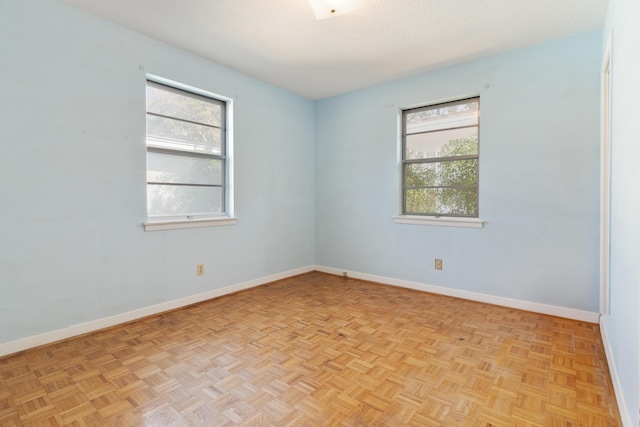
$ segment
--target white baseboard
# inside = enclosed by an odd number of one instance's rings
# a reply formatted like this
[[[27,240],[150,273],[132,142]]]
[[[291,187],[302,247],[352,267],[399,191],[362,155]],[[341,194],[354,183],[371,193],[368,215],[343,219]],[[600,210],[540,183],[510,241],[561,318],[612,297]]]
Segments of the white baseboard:
[[[600,320],[600,327],[602,339],[610,374],[612,380],[619,411],[624,427],[634,427],[628,411],[625,402],[619,375],[617,369],[613,352],[608,336],[608,320],[609,316],[602,316]]]
[[[423,291],[443,295],[481,302],[539,313],[593,323],[598,323],[600,317],[599,313],[591,312],[569,308],[513,299],[461,290],[436,286],[362,273],[350,271],[346,271],[347,275],[354,278],[376,282],[388,285]],[[315,265],[315,270],[327,273],[341,276],[345,271],[340,269],[325,266]]]
[[[6,343],[0,343],[0,357],[35,347],[66,339],[160,313],[254,287],[267,283],[315,270],[340,276],[345,270],[316,265],[296,269],[244,282],[230,286],[143,308],[83,323]],[[466,299],[535,312],[595,323],[599,322],[599,314],[585,311],[530,302],[447,288],[362,273],[347,271],[349,277],[395,286]]]
[[[0,343],[0,357],[19,352],[24,350],[70,338],[76,336],[106,328],[141,318],[157,314],[214,298],[265,284],[274,281],[309,272],[315,270],[314,266],[308,266],[248,281],[171,301],[166,302],[119,314],[83,323],[6,343]]]

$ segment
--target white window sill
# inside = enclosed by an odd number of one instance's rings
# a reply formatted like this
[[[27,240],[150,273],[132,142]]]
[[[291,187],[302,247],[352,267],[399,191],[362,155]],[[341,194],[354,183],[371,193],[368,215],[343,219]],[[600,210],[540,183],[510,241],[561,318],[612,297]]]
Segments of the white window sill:
[[[233,217],[221,217],[219,218],[210,218],[192,219],[180,220],[158,221],[148,221],[143,224],[145,231],[155,231],[179,229],[222,226],[235,225],[237,222],[237,218]]]
[[[409,215],[394,216],[394,222],[398,224],[408,224],[419,225],[440,226],[455,227],[470,228],[483,228],[484,222],[483,220],[476,218],[446,217],[423,216]]]

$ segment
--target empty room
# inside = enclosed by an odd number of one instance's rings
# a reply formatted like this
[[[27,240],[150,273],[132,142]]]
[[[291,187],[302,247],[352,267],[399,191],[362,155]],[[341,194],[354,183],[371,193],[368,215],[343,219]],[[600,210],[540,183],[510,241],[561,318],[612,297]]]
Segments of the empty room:
[[[490,426],[637,427],[640,422],[640,209],[640,126],[640,2],[636,0],[0,0],[0,426]]]

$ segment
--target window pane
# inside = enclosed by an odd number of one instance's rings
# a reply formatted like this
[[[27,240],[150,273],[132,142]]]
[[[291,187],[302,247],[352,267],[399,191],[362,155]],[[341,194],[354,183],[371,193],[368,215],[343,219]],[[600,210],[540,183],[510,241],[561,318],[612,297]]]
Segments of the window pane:
[[[183,150],[188,150],[218,155],[222,155],[222,133],[221,129],[198,125],[162,117],[147,115],[147,145],[155,147]]]
[[[147,157],[147,182],[154,182],[177,183],[198,184],[222,185],[222,160],[167,154],[162,153],[148,152]]]
[[[424,189],[407,189],[405,192],[405,213],[410,214],[432,214],[437,213],[436,204],[436,198],[435,191]]]
[[[422,163],[418,164],[409,164],[405,165],[406,169],[405,182],[407,187],[436,186],[438,183],[436,167],[436,163]]]
[[[448,104],[444,104],[423,109],[411,110],[405,113],[405,119],[407,134],[418,132],[441,130],[464,126],[472,126],[478,124],[479,101],[476,99],[460,103]]]
[[[224,102],[215,100],[187,92],[181,91],[151,82],[147,83],[147,111],[163,115],[220,127],[223,122],[222,109]]]
[[[466,128],[447,130],[430,133],[407,135],[405,144],[405,160],[432,158],[466,155],[478,155],[478,131],[477,127]]]
[[[435,186],[449,186],[472,185],[477,184],[478,172],[478,159],[470,159],[468,160],[461,160],[441,162],[420,163],[408,164],[405,165],[406,169],[405,183],[406,187]]]
[[[180,184],[191,184],[222,185],[222,160],[214,159],[208,159],[197,157],[180,156],[169,154],[147,152],[147,182],[168,182]]]
[[[479,113],[479,98],[474,98],[411,109],[403,111],[403,158],[404,214],[424,214],[450,216],[478,216]],[[458,159],[463,156],[473,157],[469,159]]]
[[[453,215],[478,216],[478,188],[466,188],[462,189],[454,188],[424,188],[422,189],[407,189],[405,192],[405,208],[407,214],[444,214]]]
[[[148,214],[152,216],[163,215],[182,215],[205,214],[219,214],[223,213],[223,189],[219,187],[198,187],[163,185],[147,185]]]

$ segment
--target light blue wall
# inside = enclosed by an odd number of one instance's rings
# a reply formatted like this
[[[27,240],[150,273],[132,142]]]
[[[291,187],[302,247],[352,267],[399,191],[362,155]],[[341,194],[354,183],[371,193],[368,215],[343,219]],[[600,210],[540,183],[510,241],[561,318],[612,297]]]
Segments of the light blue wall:
[[[6,342],[304,266],[316,264],[488,294],[591,311],[598,311],[598,141],[600,32],[589,33],[366,89],[315,103],[50,0],[0,1],[0,145],[0,342]],[[147,72],[233,98],[235,111],[236,185],[237,226],[144,233],[145,208],[144,81]],[[400,174],[398,144],[398,109],[478,93],[482,99],[480,216],[488,223],[480,230],[393,224],[392,217],[400,212]],[[444,258],[444,271],[432,270],[435,257]],[[196,277],[195,264],[205,263],[206,276]]]
[[[638,413],[640,409],[640,202],[640,170],[638,162],[640,155],[640,129],[639,124],[640,110],[640,4],[637,0],[610,0],[604,35],[605,43],[612,31],[612,71],[611,186],[611,254],[610,277],[610,315],[606,322],[608,335],[624,395],[623,399],[632,425],[636,426],[640,420]]]
[[[597,31],[524,49],[319,101],[316,107],[316,263],[325,266],[481,293],[596,312],[600,309],[598,296],[599,75],[601,52],[601,32]],[[477,94],[481,95],[480,166],[480,217],[487,222],[484,229],[472,229],[394,224],[392,217],[400,213],[400,176],[398,124],[399,109]],[[433,270],[434,258],[443,258],[444,271]]]
[[[0,294],[0,343],[33,335],[309,265],[314,263],[313,219],[314,211],[314,106],[313,102],[50,0],[4,0],[0,2]],[[145,76],[147,72],[234,98],[236,187],[235,212],[239,220],[236,226],[153,232],[142,231],[146,214],[145,187]],[[205,263],[205,276],[196,276],[196,263]]]

